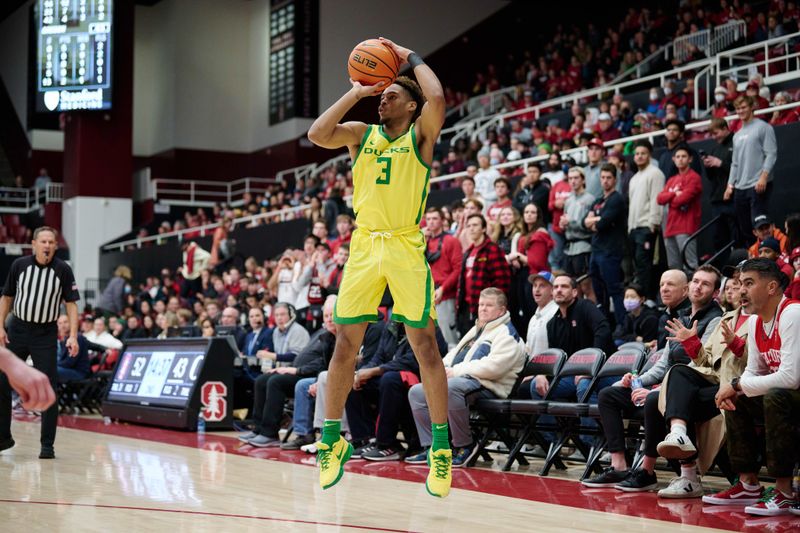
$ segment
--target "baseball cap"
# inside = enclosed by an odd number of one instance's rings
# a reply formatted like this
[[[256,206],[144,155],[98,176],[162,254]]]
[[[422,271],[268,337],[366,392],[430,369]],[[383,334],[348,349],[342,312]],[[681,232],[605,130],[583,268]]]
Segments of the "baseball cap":
[[[772,222],[768,215],[762,215],[764,214],[756,216],[753,220],[753,228],[755,229],[759,228],[763,226],[772,224]]]
[[[719,86],[715,88],[714,93],[717,94],[727,94],[727,90],[726,88],[722,86]]]
[[[611,117],[609,113],[600,113],[598,117],[598,120],[611,120]]]
[[[537,279],[543,279],[552,286],[554,277],[552,272],[546,271],[541,271],[537,273],[530,275],[528,279],[532,285]]]
[[[588,142],[587,147],[596,146],[602,149],[606,149],[605,148],[602,141],[601,140],[597,138],[593,138]]]
[[[768,248],[774,251],[780,255],[780,244],[776,238],[772,237],[768,237],[762,241],[759,245],[759,250],[763,248]]]
[[[743,266],[747,259],[740,261],[736,266],[730,265],[726,265],[722,267],[721,272],[725,278],[732,278],[734,274]]]
[[[798,246],[791,251],[790,257],[790,261],[794,261],[797,257],[800,257],[800,246]]]

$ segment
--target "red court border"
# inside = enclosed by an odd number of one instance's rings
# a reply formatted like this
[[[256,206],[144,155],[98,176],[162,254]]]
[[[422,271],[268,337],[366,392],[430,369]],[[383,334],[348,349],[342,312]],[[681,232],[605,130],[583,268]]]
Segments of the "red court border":
[[[698,499],[668,500],[658,498],[655,493],[624,493],[611,489],[586,489],[575,481],[530,475],[495,471],[481,468],[466,468],[453,470],[453,488],[525,500],[688,525],[749,533],[785,533],[800,531],[800,519],[792,516],[770,517],[757,517],[744,514],[742,510],[705,505]],[[314,457],[301,452],[281,450],[277,448],[257,449],[241,443],[234,437],[219,435],[212,432],[201,434],[123,423],[104,424],[103,419],[61,415],[59,419],[59,426],[67,428],[200,449],[206,449],[259,459],[273,460],[314,467]],[[428,468],[396,462],[379,463],[356,460],[346,463],[346,471],[366,475],[424,483]],[[17,421],[36,421],[34,417],[16,417]],[[564,516],[564,527],[570,526],[569,515]]]

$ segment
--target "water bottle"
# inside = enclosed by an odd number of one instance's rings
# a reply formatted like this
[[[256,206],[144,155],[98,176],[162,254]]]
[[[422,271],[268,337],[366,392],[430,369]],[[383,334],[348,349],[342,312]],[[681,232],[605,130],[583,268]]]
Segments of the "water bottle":
[[[642,381],[637,372],[633,372],[631,380],[631,388],[632,392],[638,389],[643,388]],[[644,405],[644,400],[640,400],[634,404],[638,407]]]
[[[206,427],[206,422],[203,417],[202,414],[198,414],[197,423],[197,434],[201,434],[205,433]]]

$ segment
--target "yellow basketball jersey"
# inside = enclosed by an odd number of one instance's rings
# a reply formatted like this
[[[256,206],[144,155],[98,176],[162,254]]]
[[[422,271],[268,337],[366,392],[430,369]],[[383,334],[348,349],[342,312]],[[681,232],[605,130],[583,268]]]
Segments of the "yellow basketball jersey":
[[[413,123],[407,132],[394,139],[390,139],[383,129],[382,125],[368,125],[353,165],[353,208],[356,214],[356,222],[359,227],[369,231],[382,230],[386,231],[397,230],[419,224],[424,211],[429,187],[430,167],[420,158]]]

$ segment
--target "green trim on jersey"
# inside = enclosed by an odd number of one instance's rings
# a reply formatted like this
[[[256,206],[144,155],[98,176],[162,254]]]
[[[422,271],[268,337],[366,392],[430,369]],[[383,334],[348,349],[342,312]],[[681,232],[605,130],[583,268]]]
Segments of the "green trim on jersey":
[[[415,154],[419,162],[426,168],[430,171],[432,167],[424,161],[421,156],[419,152],[418,144],[417,140],[415,124],[412,124],[410,129],[412,133],[412,145],[414,149]]]
[[[354,168],[359,156],[363,150],[367,139],[371,133],[372,125],[367,125],[364,135],[362,137],[358,151],[352,163],[351,168]]]
[[[409,130],[407,130],[393,139],[389,137],[387,133],[386,133],[383,128],[383,124],[379,125],[379,133],[390,143],[392,143],[399,139],[408,133]]]
[[[404,316],[397,313],[392,313],[391,318],[393,321],[402,322],[411,327],[420,329],[421,328],[426,328],[430,319],[431,299],[431,288],[432,278],[430,268],[426,261],[427,271],[425,290],[425,303],[420,321],[413,321]]]

